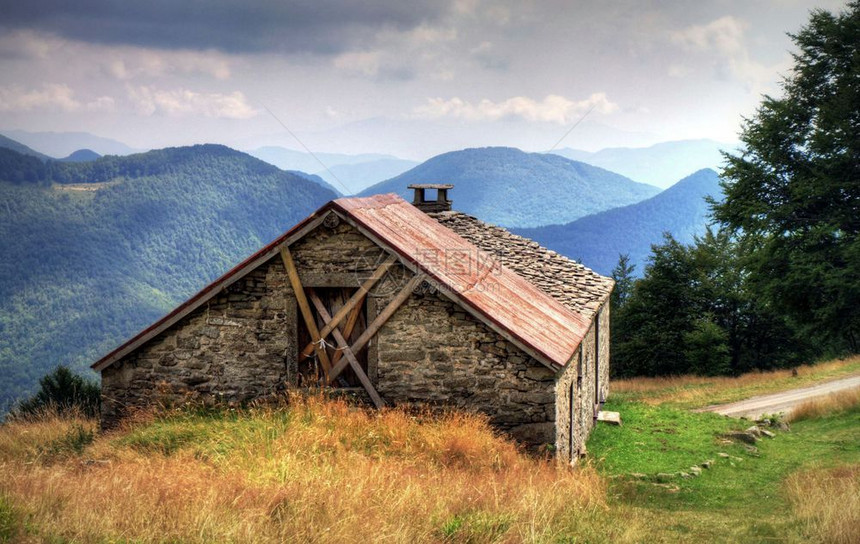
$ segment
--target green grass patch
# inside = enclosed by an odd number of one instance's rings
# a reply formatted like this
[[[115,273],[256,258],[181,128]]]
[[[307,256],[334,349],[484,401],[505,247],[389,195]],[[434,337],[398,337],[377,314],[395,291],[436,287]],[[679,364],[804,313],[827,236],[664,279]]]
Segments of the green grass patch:
[[[46,445],[38,448],[40,457],[44,459],[51,460],[63,459],[72,456],[81,455],[86,447],[93,442],[95,435],[94,429],[88,428],[81,424],[75,424],[61,437],[52,441]]]
[[[449,542],[467,543],[478,542],[496,542],[509,530],[513,521],[513,517],[502,513],[472,512],[464,515],[455,515],[443,523],[440,531],[444,541]]]
[[[621,428],[599,423],[588,443],[589,453],[599,470],[611,478],[610,495],[612,509],[634,509],[639,517],[653,518],[653,536],[671,541],[746,542],[814,540],[818,536],[805,533],[807,526],[797,519],[788,500],[784,483],[789,475],[801,470],[860,464],[860,411],[841,413],[796,423],[789,432],[778,432],[775,438],[761,438],[754,452],[739,444],[724,444],[719,437],[724,431],[747,428],[752,422],[706,413],[683,412],[666,404],[655,406],[629,401],[613,400],[606,409],[620,411],[624,424]],[[681,471],[707,459],[715,462],[698,477],[658,479],[655,474]],[[642,473],[646,478],[629,477],[630,473]]]
[[[218,460],[233,452],[247,448],[251,445],[265,448],[285,432],[290,420],[289,410],[267,412],[253,417],[243,411],[229,410],[207,410],[205,411],[179,412],[168,415],[132,430],[115,441],[115,445],[129,447],[143,453],[153,453],[169,456],[181,451],[189,451],[199,458]]]
[[[588,450],[601,472],[610,475],[619,475],[635,473],[653,476],[659,473],[672,473],[686,470],[690,467],[716,457],[718,452],[726,452],[730,450],[736,454],[743,449],[739,446],[720,444],[719,435],[734,430],[741,430],[748,427],[749,423],[709,413],[693,413],[663,405],[653,406],[635,402],[612,400],[603,409],[621,412],[623,426],[598,424],[588,441]]]
[[[12,542],[18,535],[20,527],[19,517],[10,500],[5,495],[0,495],[0,542]]]

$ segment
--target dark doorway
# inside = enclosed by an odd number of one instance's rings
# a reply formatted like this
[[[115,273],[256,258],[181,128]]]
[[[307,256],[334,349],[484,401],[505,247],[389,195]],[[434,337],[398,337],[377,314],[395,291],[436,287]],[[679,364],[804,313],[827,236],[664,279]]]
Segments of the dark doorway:
[[[302,384],[307,385],[318,383],[323,375],[323,369],[315,354],[303,360],[301,350],[311,342],[311,336],[303,319],[299,318],[297,327],[299,352],[299,372]],[[355,292],[357,288],[312,288],[323,304],[330,315],[334,316],[346,303]],[[352,330],[347,335],[344,330],[351,320],[349,314],[341,321],[337,327],[344,335],[348,344],[352,345],[367,328],[367,307],[365,299],[358,307]],[[332,385],[342,387],[362,387],[357,376],[349,365],[344,370],[334,381]],[[333,335],[329,334],[324,338],[329,359],[334,365],[343,355]],[[354,354],[364,372],[368,373],[368,348],[366,346]],[[318,330],[322,330],[326,324],[313,306],[312,310]],[[306,293],[312,289],[308,288]]]

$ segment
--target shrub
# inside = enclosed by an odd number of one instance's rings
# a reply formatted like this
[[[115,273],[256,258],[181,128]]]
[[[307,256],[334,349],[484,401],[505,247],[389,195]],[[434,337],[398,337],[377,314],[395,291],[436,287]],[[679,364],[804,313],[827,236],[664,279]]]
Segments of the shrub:
[[[72,372],[67,366],[60,365],[51,373],[40,379],[40,388],[35,395],[19,403],[13,410],[13,414],[26,417],[34,416],[46,411],[55,411],[60,415],[72,413],[79,413],[89,417],[96,417],[100,409],[100,388],[98,384]]]

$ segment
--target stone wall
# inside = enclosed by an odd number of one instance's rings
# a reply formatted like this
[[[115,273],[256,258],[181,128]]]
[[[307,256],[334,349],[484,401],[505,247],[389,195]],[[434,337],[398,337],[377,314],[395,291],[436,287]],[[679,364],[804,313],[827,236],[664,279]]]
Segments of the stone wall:
[[[574,461],[586,451],[586,441],[595,423],[596,407],[600,402],[605,400],[609,390],[609,304],[604,304],[585,336],[579,348],[558,378],[555,385],[557,433],[555,445],[560,458]],[[597,362],[597,372],[594,371]],[[571,417],[574,421],[571,427]]]
[[[610,341],[610,305],[608,301],[601,307],[596,319],[599,326],[600,333],[599,344],[599,357],[600,363],[599,368],[600,374],[599,378],[600,388],[600,395],[598,401],[602,403],[606,401],[609,395],[610,389],[610,370],[611,364]]]
[[[555,373],[439,293],[414,294],[395,314],[378,333],[378,390],[383,399],[396,404],[405,403],[434,406],[446,406],[487,414],[491,424],[529,446],[552,445],[555,441]]]
[[[189,400],[206,403],[239,403],[278,392],[291,378],[290,356],[296,352],[295,340],[296,316],[295,303],[288,304],[284,295],[289,286],[283,266],[276,257],[245,276],[179,322],[102,372],[102,425],[109,428],[128,412],[161,404],[175,404]]]

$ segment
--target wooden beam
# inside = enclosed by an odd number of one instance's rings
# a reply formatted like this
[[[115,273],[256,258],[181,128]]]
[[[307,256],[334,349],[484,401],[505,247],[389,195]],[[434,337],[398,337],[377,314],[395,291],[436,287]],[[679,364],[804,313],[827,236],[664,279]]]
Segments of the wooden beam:
[[[426,279],[426,275],[422,274],[416,274],[374,320],[350,347],[353,353],[358,353],[394,313],[409,297],[417,286]],[[349,361],[341,360],[334,366],[329,374],[329,381],[334,380],[346,366]]]
[[[324,369],[326,383],[329,383],[329,378],[331,366],[325,346],[320,343],[320,334],[314,317],[308,302],[291,254],[288,247],[285,245],[281,247],[280,253],[289,277],[295,296],[308,330],[315,345],[316,353]]]
[[[362,305],[357,305],[350,314],[345,323],[342,332],[343,336],[348,339],[352,333],[363,308]],[[342,356],[340,350],[332,356],[331,362],[333,367],[339,362]]]
[[[339,329],[335,327],[332,332],[340,350],[344,355],[363,386],[371,398],[376,408],[382,408],[385,404],[373,386]],[[311,289],[309,292],[309,297],[316,308],[323,321],[327,323],[331,322],[332,318],[317,294]]]
[[[321,338],[327,337],[340,323],[356,305],[360,306],[369,290],[377,283],[398,260],[396,255],[390,255],[359,288],[323,328],[319,333]],[[313,343],[309,343],[301,352],[299,358],[299,362],[310,356],[313,352],[314,348]],[[350,333],[344,333],[348,337]]]

